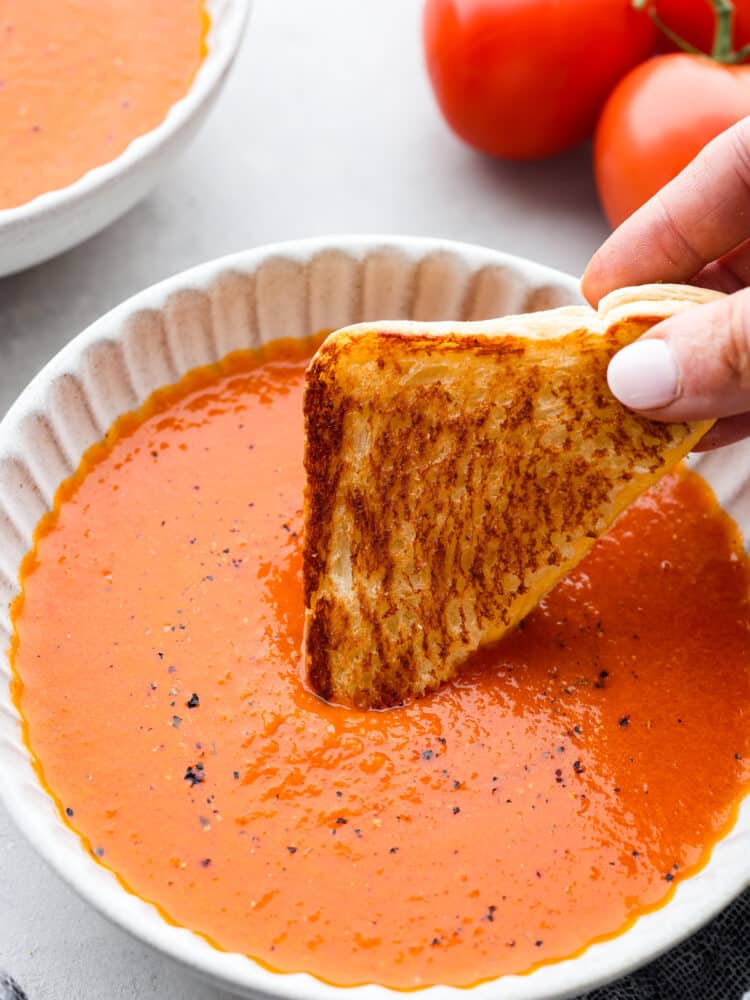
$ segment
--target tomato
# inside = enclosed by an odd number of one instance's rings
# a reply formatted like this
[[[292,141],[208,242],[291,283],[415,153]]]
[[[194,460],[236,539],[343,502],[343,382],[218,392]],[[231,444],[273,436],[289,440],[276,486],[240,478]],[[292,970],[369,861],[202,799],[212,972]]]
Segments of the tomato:
[[[710,53],[713,45],[715,25],[715,13],[709,0],[655,0],[653,5],[656,12],[666,26],[691,45],[703,52]],[[734,0],[734,46],[737,50],[750,42],[750,0]],[[663,48],[675,49],[665,38]]]
[[[494,155],[514,159],[536,159],[558,153],[578,143],[592,133],[598,113],[613,86],[631,68],[651,54],[656,44],[656,30],[647,13],[632,9],[632,0],[425,0],[423,27],[427,69],[437,101],[448,123],[461,138],[478,149]]]
[[[710,140],[750,112],[750,66],[726,66],[701,56],[676,53],[659,56],[635,68],[617,86],[606,103],[597,128],[594,146],[594,163],[597,186],[604,211],[612,225],[616,226],[681,171]]]

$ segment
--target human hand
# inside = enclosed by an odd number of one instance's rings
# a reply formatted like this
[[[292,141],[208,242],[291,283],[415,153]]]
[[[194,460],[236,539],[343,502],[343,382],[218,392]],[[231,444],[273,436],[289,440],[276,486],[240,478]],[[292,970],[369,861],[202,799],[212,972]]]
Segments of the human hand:
[[[644,337],[620,351],[609,365],[608,380],[612,393],[626,405],[656,420],[675,421],[719,418],[697,448],[703,450],[722,446],[750,435],[750,171],[750,117],[713,139],[687,168],[627,220],[608,239],[590,260],[582,281],[583,292],[593,304],[614,288],[654,281],[685,282],[730,293],[727,298],[676,315],[653,327]]]

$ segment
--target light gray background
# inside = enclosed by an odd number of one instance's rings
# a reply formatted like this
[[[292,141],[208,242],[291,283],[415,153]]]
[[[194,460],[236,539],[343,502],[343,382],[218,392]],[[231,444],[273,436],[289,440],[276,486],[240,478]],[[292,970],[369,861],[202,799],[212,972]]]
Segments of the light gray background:
[[[266,242],[328,233],[371,232],[433,235],[486,244],[579,274],[607,230],[598,208],[586,149],[542,164],[502,164],[478,156],[453,139],[435,109],[423,69],[419,25],[420,0],[258,0],[240,56],[209,123],[172,174],[149,199],[97,237],[49,263],[0,281],[0,413],[4,413],[21,388],[60,347],[105,311],[138,290],[180,270],[216,256]],[[220,993],[199,983],[110,926],[63,886],[24,844],[0,808],[0,966],[16,977],[33,1000],[219,1000]]]

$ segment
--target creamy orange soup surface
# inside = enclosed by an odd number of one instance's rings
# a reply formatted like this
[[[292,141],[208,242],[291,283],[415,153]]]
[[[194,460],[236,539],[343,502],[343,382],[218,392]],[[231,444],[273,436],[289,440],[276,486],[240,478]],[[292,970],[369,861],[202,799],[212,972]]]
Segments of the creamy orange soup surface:
[[[186,94],[203,58],[208,20],[201,0],[0,0],[0,209],[18,206],[41,194],[67,186],[95,167],[114,159],[137,137],[160,125],[172,105]]]
[[[713,844],[729,829],[750,779],[748,565],[738,533],[698,476],[680,470],[636,504],[508,640],[474,658],[458,681],[413,705],[369,714],[323,703],[304,685],[301,671],[302,385],[311,345],[280,341],[261,358],[244,352],[160,392],[137,414],[122,418],[63,487],[22,569],[23,595],[15,604],[15,693],[40,774],[64,817],[93,855],[171,921],[199,932],[217,947],[250,955],[276,971],[305,971],[343,986],[373,981],[399,989],[442,983],[464,986],[574,955],[595,940],[621,932],[642,913],[666,902],[678,883],[705,864]]]

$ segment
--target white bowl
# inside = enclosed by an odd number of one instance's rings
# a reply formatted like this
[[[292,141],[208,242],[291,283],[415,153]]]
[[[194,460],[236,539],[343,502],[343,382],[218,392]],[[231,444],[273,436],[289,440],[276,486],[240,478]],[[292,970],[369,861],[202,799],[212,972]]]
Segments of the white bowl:
[[[206,264],[174,277],[126,301],[73,340],[29,385],[0,425],[0,634],[7,649],[10,634],[7,605],[18,590],[18,565],[31,544],[33,527],[49,508],[57,485],[74,470],[84,450],[102,435],[120,413],[136,408],[154,389],[174,381],[192,367],[213,362],[232,350],[258,345],[281,335],[302,337],[314,331],[377,318],[474,319],[551,307],[579,300],[578,282],[570,276],[491,250],[437,240],[377,237],[339,237],[266,246]],[[5,662],[0,668],[0,793],[15,822],[53,869],[97,909],[133,935],[224,988],[246,996],[262,994],[299,1000],[342,1000],[343,996],[384,1000],[403,995],[376,985],[339,989],[305,974],[274,974],[244,956],[218,951],[191,931],[168,924],[151,905],[124,890],[113,875],[90,857],[39,783],[22,738],[20,720],[9,694],[10,668]],[[578,994],[619,977],[670,948],[720,911],[750,883],[750,807],[746,799],[734,830],[715,847],[709,864],[697,875],[680,883],[672,900],[615,939],[590,946],[581,956],[544,967],[527,976],[509,976],[471,989],[475,1000],[549,1000]],[[743,444],[698,460],[699,467],[746,533],[750,535],[750,491],[745,487],[750,445]],[[467,991],[441,986],[427,988],[430,1000],[460,1000]]]
[[[207,7],[211,20],[207,43],[208,51],[186,95],[171,106],[161,124],[133,140],[121,154],[111,161],[93,168],[66,187],[44,193],[19,206],[0,210],[0,277],[39,263],[85,240],[112,222],[149,193],[198,131],[220,91],[238,49],[253,0],[208,0]]]

